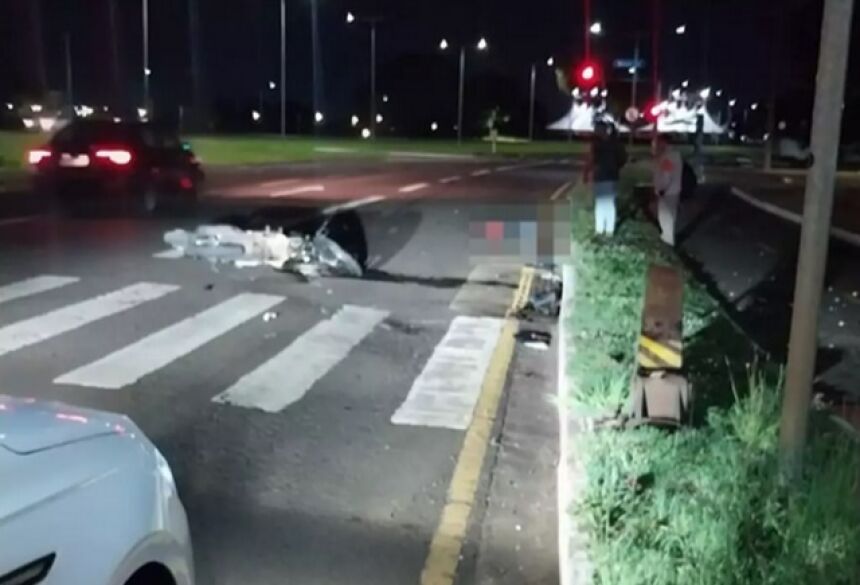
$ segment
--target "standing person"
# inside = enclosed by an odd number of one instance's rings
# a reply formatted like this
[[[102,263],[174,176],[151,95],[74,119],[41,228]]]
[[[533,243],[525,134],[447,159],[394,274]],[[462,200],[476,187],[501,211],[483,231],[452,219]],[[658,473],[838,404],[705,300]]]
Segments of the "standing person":
[[[595,205],[595,232],[599,235],[611,236],[614,232],[616,221],[616,201],[621,170],[627,161],[627,155],[625,147],[618,139],[614,128],[604,123],[598,123],[595,127],[595,134],[587,174],[592,174]]]
[[[683,160],[679,152],[670,145],[664,136],[657,136],[654,147],[654,159],[653,178],[654,190],[658,200],[658,218],[661,230],[661,238],[663,242],[671,246],[675,246],[675,226],[680,202],[683,183]]]

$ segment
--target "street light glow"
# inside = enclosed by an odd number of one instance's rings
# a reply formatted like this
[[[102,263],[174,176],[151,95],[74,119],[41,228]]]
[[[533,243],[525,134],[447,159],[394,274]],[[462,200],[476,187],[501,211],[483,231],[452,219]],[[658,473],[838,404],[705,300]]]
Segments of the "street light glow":
[[[6,105],[7,110],[12,110],[14,109],[14,105],[11,103],[8,102],[4,105]]]
[[[735,99],[731,99],[730,101],[729,99],[728,105],[731,107],[735,107],[737,104],[737,100]]]
[[[723,90],[722,89],[718,89],[715,93],[716,97],[722,97],[723,94]]]
[[[431,123],[431,131],[435,132],[437,131],[439,127],[438,123],[434,121],[434,122]]]
[[[449,48],[449,44],[447,40],[443,38],[439,44],[439,48],[444,51],[448,49]]]
[[[708,87],[703,89],[699,92],[700,97],[705,100],[709,99],[711,95],[711,89],[712,88]]]
[[[40,104],[32,104],[30,107],[31,111],[35,113],[39,113],[43,111],[43,106]]]
[[[752,111],[756,111],[758,108],[759,104],[756,102],[755,102],[751,104],[750,108]]]
[[[589,30],[591,34],[595,35],[599,35],[603,34],[603,29],[602,24],[600,21],[596,21],[590,26]]]
[[[152,71],[149,67],[145,67],[144,69],[144,73],[146,77],[151,76],[152,72]]]
[[[609,94],[608,89],[605,89],[601,91],[600,94],[602,98],[607,98]]]
[[[554,66],[555,62],[553,57],[549,57],[546,62],[547,66],[551,67]]]
[[[488,49],[488,44],[486,38],[482,37],[478,42],[477,45],[477,49],[480,51],[484,51]]]
[[[388,103],[389,101],[389,96],[386,94],[382,96],[382,100],[384,103]]]
[[[595,87],[591,89],[590,92],[591,97],[597,97],[600,91],[597,87]]]
[[[375,119],[378,124],[383,122],[384,120],[382,114],[377,114]]]
[[[254,122],[258,122],[261,118],[261,114],[260,112],[256,110],[252,110],[251,115],[251,117]]]
[[[631,75],[635,75],[637,70],[635,66],[631,66],[628,70],[628,73]]]
[[[142,120],[148,117],[148,110],[145,108],[137,108],[137,111],[138,117]]]
[[[275,90],[277,86],[275,81],[270,80],[268,83],[268,86],[270,90]]]
[[[359,123],[359,118],[357,115],[353,115],[351,118],[351,126],[356,128]]]
[[[347,12],[346,18],[346,22],[350,24],[355,22],[356,19],[354,14],[351,12]]]
[[[324,115],[322,112],[318,111],[315,114],[315,121],[318,125],[324,121]]]
[[[369,139],[371,136],[371,132],[369,128],[363,128],[361,132],[361,135],[363,139]]]
[[[682,88],[686,88],[685,89],[689,87],[689,80],[683,80],[681,84]]]
[[[676,35],[682,35],[686,34],[686,24],[682,24],[678,26],[677,26],[675,30]]]

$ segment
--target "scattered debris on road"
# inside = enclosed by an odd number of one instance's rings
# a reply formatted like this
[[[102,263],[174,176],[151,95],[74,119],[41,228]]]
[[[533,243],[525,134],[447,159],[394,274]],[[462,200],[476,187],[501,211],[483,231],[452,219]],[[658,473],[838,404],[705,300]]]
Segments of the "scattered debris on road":
[[[549,349],[552,338],[551,334],[547,332],[534,330],[521,330],[515,336],[517,340],[521,342],[525,346],[532,349],[543,350]]]
[[[560,276],[552,265],[543,265],[535,268],[535,276],[528,302],[518,314],[519,318],[528,318],[535,315],[553,317],[558,317],[559,313],[562,294],[562,281]]]
[[[286,234],[280,230],[243,230],[231,225],[202,225],[193,231],[179,229],[166,232],[163,237],[165,242],[188,258],[207,260],[214,265],[221,264],[231,264],[238,268],[268,266],[278,270],[293,272],[308,278],[323,276],[339,276],[362,277],[363,271],[360,264],[327,234],[327,221],[314,234],[292,233]]]

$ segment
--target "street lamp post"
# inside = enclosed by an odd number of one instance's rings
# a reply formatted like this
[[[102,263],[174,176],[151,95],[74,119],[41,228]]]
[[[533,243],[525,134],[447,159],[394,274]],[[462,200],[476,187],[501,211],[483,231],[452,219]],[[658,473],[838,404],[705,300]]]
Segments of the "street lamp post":
[[[370,28],[370,101],[370,120],[371,138],[375,139],[377,132],[377,116],[378,112],[377,93],[377,25],[382,19],[378,17],[366,18],[358,18],[352,12],[348,12],[346,19],[347,24],[359,23],[368,24]]]
[[[530,78],[530,98],[529,121],[529,142],[533,141],[534,137],[535,110],[536,90],[536,65],[532,63]]]
[[[281,0],[280,4],[281,48],[280,95],[280,132],[282,137],[286,137],[286,0]]]
[[[144,107],[149,109],[150,93],[150,79],[151,71],[149,61],[149,19],[148,0],[142,0],[142,14],[143,58],[143,87]]]
[[[466,45],[462,45],[460,49],[459,64],[458,108],[457,121],[457,134],[458,144],[462,144],[463,132],[464,102],[465,86],[466,64]],[[476,47],[478,51],[486,51],[489,47],[486,38],[482,37],[478,42]],[[446,51],[449,47],[447,39],[442,39],[439,46],[441,50]]]

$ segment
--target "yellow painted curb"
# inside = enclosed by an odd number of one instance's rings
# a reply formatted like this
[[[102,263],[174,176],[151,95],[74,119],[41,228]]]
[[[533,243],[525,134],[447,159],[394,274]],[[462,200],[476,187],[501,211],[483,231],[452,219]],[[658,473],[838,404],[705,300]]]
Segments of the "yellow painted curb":
[[[483,382],[480,396],[462,445],[448,491],[447,500],[442,512],[439,524],[432,540],[420,581],[421,585],[451,585],[455,579],[468,524],[479,482],[483,463],[492,433],[499,405],[504,390],[508,370],[513,357],[515,336],[519,323],[510,316],[524,307],[528,299],[534,277],[534,268],[523,268],[518,286]]]

